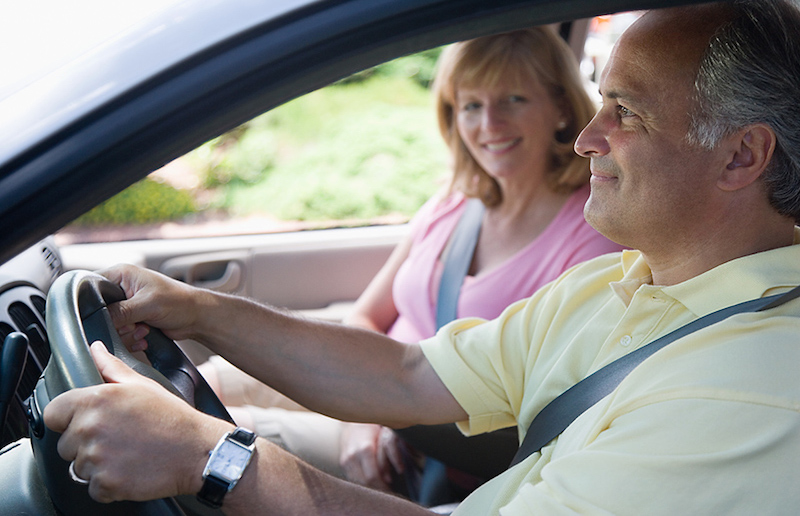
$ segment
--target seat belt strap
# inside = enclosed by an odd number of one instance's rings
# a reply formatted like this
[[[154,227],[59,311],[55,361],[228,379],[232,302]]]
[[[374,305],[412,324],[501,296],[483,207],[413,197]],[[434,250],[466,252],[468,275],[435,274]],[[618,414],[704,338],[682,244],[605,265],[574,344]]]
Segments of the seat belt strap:
[[[448,245],[443,254],[443,271],[438,290],[436,310],[436,330],[456,319],[461,288],[472,261],[482,224],[484,205],[479,199],[469,199],[461,215]],[[442,493],[447,491],[448,478],[446,464],[429,456],[427,456],[417,491],[408,493],[414,501],[426,506],[439,504]],[[424,428],[428,438],[441,436],[443,428],[437,427]],[[407,431],[422,427],[413,427]]]
[[[509,466],[512,467],[543,447],[560,434],[581,414],[613,391],[620,383],[636,366],[662,348],[678,339],[739,313],[764,311],[776,307],[800,296],[800,286],[785,293],[751,300],[724,308],[697,319],[650,343],[622,357],[593,373],[564,392],[542,409],[533,420],[520,447]]]
[[[443,259],[444,265],[437,298],[436,323],[437,330],[446,324],[456,319],[458,303],[461,288],[470,266],[481,229],[484,210],[484,204],[478,199],[470,199],[466,204],[465,208],[453,233],[452,239]]]

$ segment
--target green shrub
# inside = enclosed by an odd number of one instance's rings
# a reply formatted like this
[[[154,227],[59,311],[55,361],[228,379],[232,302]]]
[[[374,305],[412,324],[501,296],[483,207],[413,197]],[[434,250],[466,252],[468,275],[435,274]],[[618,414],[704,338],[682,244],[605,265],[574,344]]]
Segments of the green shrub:
[[[428,86],[439,49],[396,60],[284,104],[201,146],[180,159],[199,179],[196,202],[190,193],[150,179],[143,180],[76,220],[81,225],[150,223],[176,219],[196,211],[224,212],[231,216],[266,214],[282,220],[316,220],[367,219],[392,214],[411,216],[438,187],[440,178],[446,174],[446,150],[438,133]]]
[[[273,132],[268,127],[250,122],[208,142],[193,152],[193,168],[199,171],[205,188],[216,188],[232,183],[255,183],[262,179],[267,172],[273,165],[274,156],[276,151]]]
[[[440,185],[440,180],[446,173],[446,150],[437,129],[429,92],[408,78],[376,76],[364,82],[332,86],[295,100],[252,121],[249,132],[273,135],[265,138],[276,148],[271,164],[258,182],[230,182],[218,198],[218,206],[233,214],[268,213],[282,220],[307,220],[367,219],[390,214],[411,216]],[[230,146],[229,153],[250,152],[255,146]]]
[[[337,84],[346,84],[362,82],[374,76],[396,77],[410,79],[424,88],[428,88],[433,80],[435,75],[436,63],[443,47],[439,47],[396,59],[352,75],[342,80]]]
[[[177,219],[191,213],[195,212],[194,200],[190,192],[176,189],[169,185],[154,180],[150,178],[145,178],[76,219],[73,224],[86,226],[110,224],[114,225],[135,224],[143,224]]]

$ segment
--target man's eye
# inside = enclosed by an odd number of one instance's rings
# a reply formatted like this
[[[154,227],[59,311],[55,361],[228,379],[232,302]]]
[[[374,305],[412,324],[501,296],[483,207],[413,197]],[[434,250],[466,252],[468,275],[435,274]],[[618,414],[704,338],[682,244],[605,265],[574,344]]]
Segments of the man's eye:
[[[617,107],[619,115],[624,118],[627,117],[631,117],[636,116],[634,112],[624,106],[618,105]]]

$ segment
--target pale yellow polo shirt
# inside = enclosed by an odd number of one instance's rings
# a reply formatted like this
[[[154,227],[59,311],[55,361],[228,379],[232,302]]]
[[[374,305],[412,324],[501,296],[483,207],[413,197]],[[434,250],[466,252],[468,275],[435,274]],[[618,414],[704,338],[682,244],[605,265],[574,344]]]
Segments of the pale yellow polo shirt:
[[[800,299],[766,312],[740,314],[670,344],[637,367],[612,394],[580,416],[557,440],[477,490],[457,509],[456,515],[600,514],[605,515],[800,514]],[[470,417],[459,426],[473,434],[519,423],[521,439],[534,415],[557,395],[603,365],[703,315],[746,300],[782,292],[800,283],[800,244],[734,260],[683,283],[663,288],[652,286],[649,269],[637,251],[601,257],[574,268],[530,298],[510,306],[498,319],[488,322],[476,319],[454,321],[422,345],[425,355]]]

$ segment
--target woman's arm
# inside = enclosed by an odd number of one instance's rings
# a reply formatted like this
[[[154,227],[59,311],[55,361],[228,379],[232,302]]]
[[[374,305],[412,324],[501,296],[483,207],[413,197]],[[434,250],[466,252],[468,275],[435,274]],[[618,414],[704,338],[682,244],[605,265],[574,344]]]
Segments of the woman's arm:
[[[394,303],[392,290],[395,278],[399,269],[408,257],[413,241],[413,233],[405,237],[395,248],[387,261],[359,297],[350,314],[342,321],[347,325],[366,329],[385,334],[396,320],[398,313]]]

